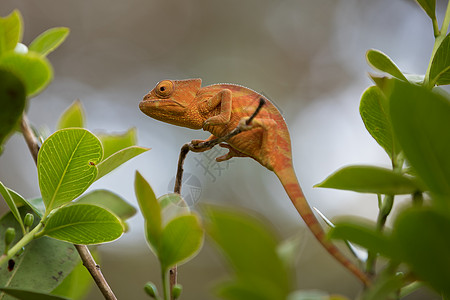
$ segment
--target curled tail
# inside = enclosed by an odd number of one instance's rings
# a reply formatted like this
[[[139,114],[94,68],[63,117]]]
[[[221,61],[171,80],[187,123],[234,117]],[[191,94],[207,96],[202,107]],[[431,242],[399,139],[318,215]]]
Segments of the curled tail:
[[[307,202],[305,197],[299,184],[294,170],[292,166],[289,166],[275,172],[292,202],[302,218],[310,230],[316,238],[328,252],[346,268],[350,271],[367,286],[370,285],[370,280],[366,274],[362,272],[359,268],[341,253],[337,247],[326,238],[325,233]]]

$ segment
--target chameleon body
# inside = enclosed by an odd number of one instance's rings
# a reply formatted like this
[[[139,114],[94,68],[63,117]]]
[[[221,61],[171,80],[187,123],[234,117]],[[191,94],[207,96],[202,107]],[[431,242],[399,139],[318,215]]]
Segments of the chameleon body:
[[[326,250],[365,284],[369,284],[369,280],[365,274],[351,262],[327,239],[323,230],[307,202],[297,179],[292,162],[290,137],[284,118],[274,105],[267,99],[258,93],[250,89],[239,85],[229,84],[217,84],[201,87],[201,79],[189,79],[187,80],[164,80],[158,83],[155,88],[148,93],[139,104],[141,111],[152,118],[168,123],[179,126],[208,131],[212,134],[207,140],[225,136],[238,126],[245,131],[227,140],[227,144],[219,144],[229,149],[227,154],[216,159],[218,161],[223,161],[235,157],[251,157],[276,174],[295,207],[313,234]],[[264,99],[266,103],[248,126],[245,122],[258,106],[260,97]],[[194,145],[204,141],[198,140],[192,140]]]

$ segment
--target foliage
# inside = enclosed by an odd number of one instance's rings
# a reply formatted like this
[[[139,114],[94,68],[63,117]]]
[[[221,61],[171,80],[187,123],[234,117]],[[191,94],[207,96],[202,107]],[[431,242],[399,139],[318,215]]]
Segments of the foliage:
[[[447,254],[450,250],[450,240],[446,234],[450,229],[450,135],[450,97],[437,86],[450,84],[450,38],[447,33],[450,20],[450,3],[440,29],[437,21],[435,0],[416,0],[432,22],[435,43],[428,68],[424,76],[406,74],[382,51],[371,49],[366,54],[368,64],[383,75],[370,75],[375,84],[367,89],[361,97],[360,112],[365,128],[391,159],[392,169],[363,165],[346,166],[338,170],[316,186],[377,195],[380,210],[376,223],[362,218],[344,219],[331,226],[330,237],[359,245],[369,252],[364,271],[374,276],[374,283],[362,293],[361,299],[396,299],[406,296],[424,284],[446,297],[450,298],[450,261]],[[37,159],[40,198],[26,199],[0,182],[0,193],[11,211],[0,218],[0,232],[5,234],[0,241],[0,299],[82,299],[91,281],[72,244],[99,244],[116,240],[127,230],[126,220],[136,213],[136,209],[109,190],[86,191],[92,184],[134,157],[150,149],[136,146],[136,128],[121,134],[95,134],[86,129],[85,116],[81,102],[77,100],[59,118],[57,130],[42,142]],[[209,206],[203,210],[204,220],[189,208],[179,194],[168,194],[157,198],[150,185],[140,173],[135,173],[135,192],[145,223],[145,235],[150,249],[160,261],[164,299],[179,298],[183,287],[177,283],[170,291],[169,280],[170,269],[183,264],[194,258],[202,247],[205,233],[209,236],[231,267],[231,277],[217,285],[215,294],[224,299],[346,299],[340,296],[318,291],[295,291],[292,280],[294,259],[301,241],[293,238],[282,242],[263,219],[246,213]],[[53,78],[53,71],[47,56],[67,38],[70,29],[62,27],[49,29],[37,37],[28,47],[22,44],[23,24],[21,14],[17,10],[0,20],[0,149],[21,122],[28,101],[43,90]],[[397,195],[410,195],[411,202],[396,217],[391,228],[384,227]],[[148,282],[143,289],[151,298],[162,299],[155,284]],[[376,265],[379,256],[387,262],[381,267]]]
[[[435,36],[435,42],[431,59],[423,81],[411,80],[422,76],[404,75],[387,55],[377,50],[368,50],[367,55],[368,62],[374,69],[387,73],[387,77],[372,75],[375,85],[368,88],[361,97],[360,113],[367,130],[389,156],[393,167],[393,171],[369,166],[356,166],[344,167],[316,186],[376,194],[379,201],[380,210],[377,222],[373,223],[359,219],[343,220],[337,223],[330,233],[330,238],[346,240],[364,247],[370,253],[365,267],[368,272],[374,272],[377,255],[382,255],[387,261],[386,266],[375,279],[373,287],[365,292],[363,299],[397,299],[399,295],[404,296],[415,290],[418,280],[422,281],[445,298],[450,297],[450,290],[448,284],[450,277],[450,266],[447,254],[450,250],[450,242],[447,237],[450,224],[450,159],[448,155],[450,148],[450,136],[447,128],[450,128],[450,96],[435,85],[449,84],[450,56],[448,28],[450,20],[450,12],[448,8],[441,29],[438,28],[435,12],[435,0],[417,1],[431,19]],[[385,223],[394,202],[394,196],[399,194],[411,194],[411,204],[403,209],[395,219],[392,229],[385,228]],[[408,268],[399,268],[404,265]]]
[[[139,172],[136,172],[135,179],[135,191],[143,217],[145,221],[146,237],[151,250],[158,257],[161,267],[164,299],[168,299],[169,295],[174,293],[170,291],[167,283],[169,274],[169,269],[175,265],[184,263],[194,257],[201,248],[203,243],[204,231],[199,218],[195,213],[191,212],[186,203],[179,194],[171,194],[165,195],[157,199],[152,189],[148,183]],[[150,295],[159,300],[156,288],[153,283],[149,283],[146,289]]]
[[[136,146],[136,135],[134,130],[128,131],[126,141],[118,134],[103,134],[101,139],[86,129],[83,109],[80,102],[76,101],[62,114],[58,123],[59,130],[47,138],[41,145],[37,159],[38,180],[41,193],[41,197],[33,199],[25,199],[18,193],[6,187],[0,182],[0,193],[11,211],[0,219],[0,232],[6,232],[7,239],[0,240],[0,249],[4,252],[0,259],[0,282],[2,299],[12,299],[10,296],[20,299],[64,299],[50,294],[62,281],[66,290],[55,291],[60,295],[80,299],[84,293],[69,291],[74,282],[84,282],[84,288],[77,286],[77,291],[86,290],[90,283],[85,272],[80,271],[81,265],[73,244],[99,244],[115,240],[123,234],[125,227],[125,220],[135,214],[136,210],[118,196],[107,190],[96,191],[82,195],[94,182],[132,158],[148,149]],[[17,10],[0,20],[0,98],[2,109],[0,121],[0,145],[13,133],[21,119],[27,101],[46,87],[53,76],[52,68],[46,57],[64,41],[70,31],[66,28],[51,28],[40,35],[27,47],[21,43],[23,28],[21,15]],[[102,159],[107,152],[109,157]],[[103,140],[114,141],[102,143]]]

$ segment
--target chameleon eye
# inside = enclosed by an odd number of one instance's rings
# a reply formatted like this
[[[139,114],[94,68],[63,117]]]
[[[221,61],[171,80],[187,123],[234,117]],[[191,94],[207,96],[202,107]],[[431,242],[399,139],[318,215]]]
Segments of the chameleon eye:
[[[158,84],[155,89],[156,95],[162,98],[167,98],[171,96],[173,92],[174,88],[174,85],[172,81],[168,80],[164,80],[159,83]]]

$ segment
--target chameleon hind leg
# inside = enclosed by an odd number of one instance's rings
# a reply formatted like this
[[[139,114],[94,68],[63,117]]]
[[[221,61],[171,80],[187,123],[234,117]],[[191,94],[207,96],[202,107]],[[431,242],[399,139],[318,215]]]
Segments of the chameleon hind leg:
[[[229,151],[227,154],[217,157],[215,161],[220,162],[228,160],[234,157],[247,157],[249,156],[237,150],[230,145],[228,144],[222,143],[218,145],[220,146],[220,147],[229,149]]]
[[[258,161],[272,171],[276,161],[276,157],[271,157],[277,152],[276,150],[279,146],[278,144],[279,134],[277,134],[277,123],[273,119],[255,118],[252,120],[250,124],[246,124],[249,117],[245,117],[240,120],[238,127],[243,131],[246,131],[257,128],[263,128],[262,137],[260,143],[260,148],[256,153],[255,157]]]

